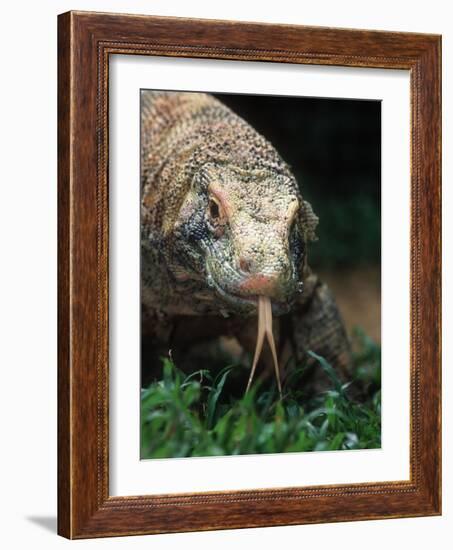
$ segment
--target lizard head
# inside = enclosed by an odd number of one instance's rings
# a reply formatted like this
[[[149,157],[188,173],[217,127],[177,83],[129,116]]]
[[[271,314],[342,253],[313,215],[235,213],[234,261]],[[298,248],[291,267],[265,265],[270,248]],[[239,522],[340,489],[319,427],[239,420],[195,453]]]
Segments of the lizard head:
[[[239,166],[212,162],[204,165],[194,174],[191,187],[181,207],[174,227],[177,261],[174,265],[184,265],[185,269],[174,269],[175,280],[183,285],[189,280],[198,279],[204,287],[199,299],[212,304],[225,315],[232,314],[248,315],[255,314],[259,296],[265,296],[271,300],[273,312],[278,315],[289,311],[297,295],[303,290],[302,275],[306,257],[306,244],[314,235],[314,230],[317,220],[309,204],[302,199],[295,178],[288,172],[281,173],[268,168]]]

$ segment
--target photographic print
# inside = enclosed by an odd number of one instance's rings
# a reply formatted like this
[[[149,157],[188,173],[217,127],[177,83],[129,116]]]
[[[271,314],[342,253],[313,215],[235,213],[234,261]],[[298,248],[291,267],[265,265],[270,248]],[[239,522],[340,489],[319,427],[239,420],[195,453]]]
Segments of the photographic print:
[[[380,101],[141,90],[141,459],[380,448],[381,441],[380,404],[380,228],[381,105]]]
[[[67,11],[58,20],[58,532],[67,539],[439,515],[441,511],[441,169],[441,39],[439,35]]]

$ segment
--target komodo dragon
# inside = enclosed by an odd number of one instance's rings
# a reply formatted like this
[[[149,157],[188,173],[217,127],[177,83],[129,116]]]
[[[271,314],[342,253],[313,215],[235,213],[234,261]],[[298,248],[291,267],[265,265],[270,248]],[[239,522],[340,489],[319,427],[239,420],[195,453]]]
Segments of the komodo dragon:
[[[201,339],[227,334],[235,336],[244,350],[251,350],[256,336],[256,325],[249,318],[257,315],[258,297],[267,297],[272,305],[274,331],[280,363],[292,355],[298,365],[309,360],[307,349],[328,359],[343,379],[347,378],[350,349],[343,323],[330,291],[309,268],[307,261],[307,243],[315,238],[315,230],[318,220],[309,203],[302,198],[298,185],[288,166],[269,142],[212,95],[202,93],[141,91],[141,244],[142,330],[148,339],[168,350],[177,340],[182,347]]]

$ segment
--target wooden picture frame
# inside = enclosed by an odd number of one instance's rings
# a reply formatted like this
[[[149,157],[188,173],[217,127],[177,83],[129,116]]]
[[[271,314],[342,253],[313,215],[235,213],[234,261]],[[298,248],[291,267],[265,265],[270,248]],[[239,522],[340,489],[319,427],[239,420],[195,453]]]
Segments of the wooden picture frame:
[[[441,138],[440,121],[441,99],[441,38],[435,35],[354,30],[80,12],[71,12],[58,16],[58,244],[59,265],[58,284],[59,302],[58,319],[58,533],[69,538],[80,538],[157,533],[436,515],[441,514],[441,316]],[[109,496],[109,452],[108,395],[109,377],[108,242],[108,114],[109,58],[110,54],[226,59],[408,70],[410,74],[411,130],[410,404],[410,480],[311,487],[125,497]]]

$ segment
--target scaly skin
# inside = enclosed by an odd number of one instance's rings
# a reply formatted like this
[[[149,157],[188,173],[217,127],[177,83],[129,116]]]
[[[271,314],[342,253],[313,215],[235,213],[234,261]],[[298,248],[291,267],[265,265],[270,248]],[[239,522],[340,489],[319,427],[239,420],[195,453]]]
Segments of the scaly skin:
[[[343,373],[348,362],[349,346],[344,327],[334,301],[327,288],[311,272],[307,263],[307,242],[313,240],[317,219],[309,203],[303,200],[296,181],[289,168],[269,142],[223,104],[208,94],[143,91],[142,95],[141,148],[141,186],[142,307],[144,322],[150,337],[159,342],[166,342],[181,320],[209,316],[213,320],[204,332],[209,333],[217,326],[217,334],[235,334],[243,344],[247,341],[246,319],[256,314],[257,296],[264,295],[271,299],[282,354],[287,340],[297,360],[303,360],[308,349],[326,357]],[[193,342],[197,337],[194,330],[190,330]]]

